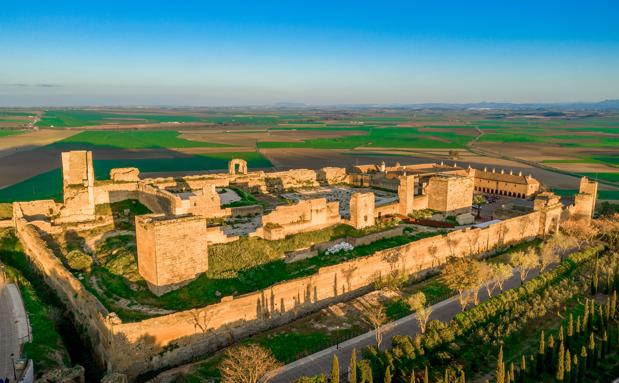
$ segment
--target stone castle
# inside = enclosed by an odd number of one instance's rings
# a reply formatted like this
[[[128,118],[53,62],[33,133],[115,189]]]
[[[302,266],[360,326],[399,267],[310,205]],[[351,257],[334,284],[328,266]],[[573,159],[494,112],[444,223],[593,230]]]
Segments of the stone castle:
[[[29,258],[71,310],[75,320],[85,328],[101,363],[109,370],[124,372],[131,378],[141,373],[191,360],[194,354],[214,351],[243,337],[282,324],[333,303],[348,299],[371,287],[377,275],[389,273],[396,267],[411,276],[441,266],[449,257],[483,253],[499,246],[555,232],[562,221],[570,218],[591,219],[596,202],[597,184],[583,177],[574,204],[565,207],[552,192],[540,192],[540,183],[530,176],[439,164],[403,165],[366,165],[347,168],[297,169],[285,171],[249,171],[245,160],[230,160],[228,173],[214,173],[178,178],[141,178],[137,168],[112,169],[109,181],[94,181],[91,151],[73,151],[62,154],[64,202],[60,204],[50,200],[13,203],[14,226]],[[455,230],[331,266],[320,268],[316,274],[279,283],[267,289],[239,296],[222,297],[220,303],[131,323],[123,323],[114,313],[110,313],[62,264],[42,238],[41,232],[69,228],[75,230],[96,225],[96,205],[137,199],[153,213],[135,217],[138,270],[154,294],[161,295],[187,284],[208,270],[208,247],[214,244],[232,242],[244,236],[277,241],[293,234],[317,230],[344,223],[358,229],[370,227],[385,216],[408,216],[416,211],[428,209],[445,217],[452,217],[464,226]],[[502,195],[532,201],[531,209],[516,217],[474,227],[471,209],[474,192]],[[232,186],[256,196],[278,196],[285,199],[267,209],[259,204],[238,206],[223,203],[221,192]],[[250,217],[251,224],[242,234],[214,223],[217,219]],[[389,261],[392,251],[398,254],[397,266]],[[302,194],[299,190],[319,190],[319,194]]]

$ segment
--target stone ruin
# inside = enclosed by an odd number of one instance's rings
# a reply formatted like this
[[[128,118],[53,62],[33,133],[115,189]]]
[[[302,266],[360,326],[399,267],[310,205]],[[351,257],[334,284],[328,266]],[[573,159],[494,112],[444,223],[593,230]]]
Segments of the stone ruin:
[[[111,181],[95,182],[90,151],[62,153],[64,204],[47,201],[15,202],[12,207],[16,232],[30,260],[66,304],[70,312],[92,340],[93,350],[100,364],[111,370],[127,373],[131,379],[141,373],[188,361],[195,355],[216,350],[234,341],[289,321],[333,303],[343,301],[372,284],[374,272],[388,273],[394,266],[385,260],[394,251],[401,257],[401,270],[409,275],[436,268],[454,254],[461,256],[489,251],[496,247],[555,232],[561,221],[572,217],[591,218],[596,199],[597,183],[583,178],[574,204],[565,208],[557,196],[550,192],[534,193],[533,210],[516,217],[455,230],[319,269],[314,274],[278,283],[264,290],[239,295],[222,297],[220,302],[200,308],[176,312],[135,322],[123,323],[114,313],[110,313],[64,266],[42,238],[40,230],[50,226],[36,227],[43,217],[49,218],[52,226],[60,223],[74,229],[96,224],[94,212],[97,204],[137,199],[155,213],[135,217],[139,272],[155,295],[164,294],[188,283],[208,271],[208,246],[231,240],[216,227],[207,227],[210,218],[235,216],[235,208],[222,208],[217,189],[233,186],[258,193],[317,185],[349,185],[353,191],[348,199],[308,198],[277,206],[269,212],[252,210],[260,224],[251,235],[269,240],[280,239],[287,235],[345,223],[357,228],[370,227],[383,214],[403,215],[418,209],[432,208],[445,213],[464,215],[470,209],[473,191],[484,185],[473,170],[435,164],[355,167],[350,169],[326,168],[315,171],[306,169],[283,172],[242,172],[210,174],[177,178],[140,179],[138,169],[128,168],[111,172]],[[385,203],[377,203],[379,191],[390,190],[395,197]],[[530,198],[527,193],[515,192],[515,198]],[[341,212],[340,204],[349,204],[346,214]],[[519,178],[514,180],[514,191],[521,187]],[[502,186],[498,194],[510,188]],[[267,183],[277,186],[271,190]]]
[[[442,214],[455,216],[458,222],[469,224],[475,218],[470,214],[474,191],[485,191],[517,197],[528,198],[539,182],[529,176],[515,175],[511,172],[491,172],[440,164],[400,165],[360,165],[349,169],[330,167],[315,170],[305,169],[271,172],[248,172],[246,160],[234,159],[229,162],[228,172],[175,178],[140,179],[138,168],[112,169],[110,173],[111,182],[95,183],[91,151],[73,151],[62,153],[64,201],[54,223],[70,224],[95,220],[95,205],[128,199],[137,199],[155,214],[136,218],[136,228],[139,271],[155,294],[159,295],[184,285],[208,269],[208,244],[226,243],[237,240],[243,235],[277,241],[289,235],[318,230],[344,222],[357,229],[373,226],[380,217],[391,215],[407,216],[416,210],[429,209]],[[260,205],[224,209],[217,188],[227,188],[232,185],[247,191],[277,195],[284,191],[333,185],[348,185],[353,188],[366,188],[350,193],[347,199],[329,199],[319,196],[303,198],[289,205],[283,204],[266,213]],[[594,207],[598,184],[583,178],[571,214],[590,218]],[[253,224],[249,225],[246,233],[227,234],[221,227],[207,227],[207,219],[224,219],[254,215]],[[543,193],[535,200],[535,209],[554,216],[543,221],[555,223],[553,206],[560,206],[559,200]],[[391,191],[395,197],[391,202],[377,204],[374,188]],[[499,182],[502,187],[490,186],[489,182]]]

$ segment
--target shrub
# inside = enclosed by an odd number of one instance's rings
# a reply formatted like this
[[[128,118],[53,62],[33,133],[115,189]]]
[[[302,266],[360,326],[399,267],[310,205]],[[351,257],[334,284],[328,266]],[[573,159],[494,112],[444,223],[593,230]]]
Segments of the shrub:
[[[92,257],[79,250],[71,250],[66,256],[66,260],[69,268],[75,271],[90,273],[92,269],[93,261]]]

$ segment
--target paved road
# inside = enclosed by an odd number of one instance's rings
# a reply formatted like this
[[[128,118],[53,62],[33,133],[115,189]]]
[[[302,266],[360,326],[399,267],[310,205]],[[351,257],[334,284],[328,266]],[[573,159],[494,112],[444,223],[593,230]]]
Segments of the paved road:
[[[330,369],[332,355],[337,354],[343,378],[348,368],[352,349],[356,347],[358,357],[362,348],[376,344],[373,331],[347,341],[339,345],[321,351],[282,367],[269,381],[273,383],[290,383],[303,376],[311,376],[323,373],[328,376]],[[380,348],[385,349],[391,347],[391,338],[395,335],[404,335],[415,336],[419,330],[415,315],[415,313],[387,325],[384,332],[383,341]],[[434,305],[431,320],[437,319],[446,322],[450,320],[461,310],[456,296]],[[520,279],[516,271],[512,278],[505,283],[504,288],[511,289],[520,286]],[[482,288],[479,295],[481,301],[488,299],[486,291]],[[527,279],[533,278],[538,275],[537,271],[531,271]]]
[[[6,285],[0,270],[0,378],[10,377],[13,382],[13,370],[12,361],[10,356],[12,353],[17,356],[20,351],[17,326],[15,322],[15,317],[13,312],[12,301],[9,296],[8,291],[5,287]]]

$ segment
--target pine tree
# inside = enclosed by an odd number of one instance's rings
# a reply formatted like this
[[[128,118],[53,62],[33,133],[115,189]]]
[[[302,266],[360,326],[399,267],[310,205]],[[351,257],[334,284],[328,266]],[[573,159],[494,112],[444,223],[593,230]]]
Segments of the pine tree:
[[[425,366],[424,381],[424,383],[429,383],[429,375],[428,366]]]
[[[564,380],[564,364],[565,354],[564,347],[563,343],[560,343],[559,348],[559,350],[557,360],[557,367],[556,374],[555,376],[557,381],[561,381],[560,382]]]
[[[501,345],[500,349],[497,362],[496,373],[496,383],[505,383],[505,366],[503,360],[503,348]]]
[[[340,379],[340,375],[339,362],[338,358],[336,354],[333,354],[331,368],[331,383],[339,383]]]
[[[349,383],[357,383],[357,375],[356,350],[357,349],[353,348],[350,361],[349,368]]]
[[[391,383],[392,379],[391,374],[391,370],[389,366],[387,366],[384,377],[384,383]]]

